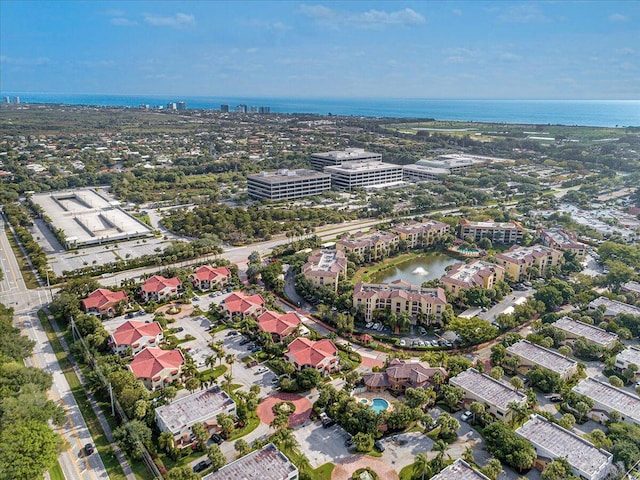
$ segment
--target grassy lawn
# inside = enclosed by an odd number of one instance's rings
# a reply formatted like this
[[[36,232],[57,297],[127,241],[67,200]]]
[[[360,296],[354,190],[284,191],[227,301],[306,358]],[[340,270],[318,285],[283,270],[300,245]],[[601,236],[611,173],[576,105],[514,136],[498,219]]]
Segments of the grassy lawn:
[[[114,453],[103,431],[101,426],[90,405],[82,385],[74,371],[67,357],[67,352],[64,351],[46,315],[43,311],[39,311],[38,315],[41,322],[54,351],[59,364],[69,385],[92,437],[97,451],[99,453],[110,479],[115,480],[126,480],[123,470]],[[149,472],[145,472],[147,477]]]
[[[56,463],[50,470],[49,468],[49,473],[51,480],[65,480],[65,476],[64,475],[61,467],[59,463]]]
[[[248,434],[257,428],[260,424],[260,420],[256,413],[252,413],[254,414],[249,415],[245,426],[241,428],[234,430],[230,437],[227,441],[233,441],[244,436]]]
[[[39,287],[39,284],[35,275],[31,269],[27,260],[24,256],[15,239],[12,233],[7,228],[7,237],[15,256],[27,288],[30,289],[34,289]]]
[[[402,480],[412,480],[414,477],[414,464],[410,464],[401,469],[400,473],[399,474],[399,479]]]
[[[331,463],[327,463],[323,465],[312,471],[312,478],[315,480],[331,480],[331,475],[335,467],[335,465]]]
[[[203,371],[198,373],[197,376],[202,382],[207,382],[217,378],[223,375],[227,370],[227,365],[218,365],[218,366]]]
[[[332,472],[335,466],[335,464],[327,463],[315,469],[311,468],[307,458],[301,454],[284,447],[283,445],[279,444],[278,447],[298,468],[301,473],[305,472],[310,480],[330,480]]]

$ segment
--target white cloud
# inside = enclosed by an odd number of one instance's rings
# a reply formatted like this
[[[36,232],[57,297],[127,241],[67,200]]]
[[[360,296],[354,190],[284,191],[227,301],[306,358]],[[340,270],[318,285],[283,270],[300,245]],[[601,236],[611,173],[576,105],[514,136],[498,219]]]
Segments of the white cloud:
[[[183,28],[195,25],[195,18],[193,15],[182,13],[177,13],[173,16],[161,16],[150,14],[144,14],[144,22],[150,25],[154,26],[176,28]]]
[[[82,65],[88,67],[99,67],[101,68],[112,67],[116,65],[116,62],[112,60],[88,60],[90,61],[85,61],[81,62]]]
[[[612,14],[608,17],[610,21],[615,22],[625,22],[629,20],[628,16],[618,13],[613,13],[615,14]]]
[[[421,14],[410,8],[390,12],[372,9],[364,12],[354,13],[335,10],[321,5],[302,5],[299,10],[302,14],[314,19],[319,23],[328,26],[332,26],[336,28],[345,26],[359,28],[379,28],[389,26],[407,26],[418,25],[426,23],[425,17]]]
[[[118,26],[128,27],[137,25],[137,22],[128,19],[124,17],[115,17],[110,20],[111,25]]]
[[[22,66],[30,66],[28,67],[46,65],[53,63],[50,59],[46,57],[26,58],[21,58],[11,57],[3,55],[4,56],[0,56],[0,63],[4,63],[9,65]]]
[[[498,16],[498,21],[505,23],[535,23],[548,22],[550,21],[536,5],[532,4],[523,4],[521,5],[515,5],[511,6]]]
[[[514,62],[520,61],[522,58],[521,56],[508,52],[503,52],[498,55],[498,60],[509,63]]]

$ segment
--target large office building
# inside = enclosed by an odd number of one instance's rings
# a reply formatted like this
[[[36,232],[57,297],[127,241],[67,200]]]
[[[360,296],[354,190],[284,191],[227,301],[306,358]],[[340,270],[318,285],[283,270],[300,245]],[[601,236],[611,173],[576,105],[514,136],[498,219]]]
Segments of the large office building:
[[[382,155],[377,153],[368,152],[360,148],[348,148],[343,151],[333,151],[321,153],[313,153],[311,156],[310,161],[312,168],[322,171],[324,167],[340,165],[344,162],[355,161],[365,161],[382,162]]]
[[[405,180],[412,182],[418,182],[442,180],[451,174],[448,169],[418,164],[403,165],[403,176]]]
[[[563,252],[541,245],[533,245],[528,247],[522,247],[514,246],[505,252],[501,253],[495,255],[495,262],[504,267],[506,273],[510,274],[514,281],[521,281],[532,277],[535,271],[534,268],[537,269],[537,276],[541,276],[545,275],[549,267],[555,266],[559,265],[563,258]]]
[[[441,155],[434,159],[421,159],[414,165],[436,168],[445,170],[450,174],[462,174],[475,166],[487,163],[486,157],[480,157],[461,154],[448,154],[444,155]]]
[[[254,198],[276,200],[283,200],[294,199],[319,194],[331,189],[331,175],[324,173],[311,170],[299,169],[301,170],[289,170],[284,169],[274,172],[260,172],[262,173],[247,176],[248,195]]]
[[[472,242],[476,242],[485,237],[490,239],[493,243],[504,244],[513,244],[521,242],[523,238],[524,229],[520,223],[516,222],[496,222],[491,220],[481,221],[472,221],[465,219],[460,219],[460,238],[465,239],[469,237]]]
[[[341,165],[329,166],[324,168],[325,173],[331,174],[331,182],[333,187],[340,190],[350,191],[360,188],[370,188],[374,187],[379,188],[387,186],[395,186],[401,184],[403,179],[402,166],[371,160],[360,160],[356,161],[343,162]]]
[[[363,308],[365,319],[369,322],[373,317],[373,312],[377,310],[388,310],[396,315],[400,315],[404,312],[409,313],[413,324],[419,316],[423,316],[427,322],[440,322],[447,303],[446,295],[442,288],[425,288],[400,280],[385,284],[370,284],[359,282],[354,286],[353,305],[356,309]]]

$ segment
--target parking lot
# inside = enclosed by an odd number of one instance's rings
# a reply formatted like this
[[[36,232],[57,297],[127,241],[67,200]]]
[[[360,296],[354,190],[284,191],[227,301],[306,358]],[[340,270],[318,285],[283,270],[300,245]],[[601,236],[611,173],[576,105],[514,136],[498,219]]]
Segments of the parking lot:
[[[309,421],[304,425],[294,430],[294,435],[300,445],[300,449],[304,455],[308,458],[312,467],[316,468],[328,462],[335,463],[340,460],[353,455],[344,444],[349,435],[337,424],[325,429],[320,421],[313,422]]]

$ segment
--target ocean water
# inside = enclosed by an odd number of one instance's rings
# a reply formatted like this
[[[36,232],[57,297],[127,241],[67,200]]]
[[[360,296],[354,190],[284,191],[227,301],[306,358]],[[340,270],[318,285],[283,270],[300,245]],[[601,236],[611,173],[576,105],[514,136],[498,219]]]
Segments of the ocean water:
[[[206,109],[219,110],[221,104],[228,104],[232,110],[238,105],[244,104],[250,107],[269,106],[272,113],[305,113],[309,114],[399,118],[433,118],[438,120],[466,121],[500,123],[549,124],[609,127],[640,126],[640,100],[488,100],[454,99],[326,98],[227,97],[135,95],[89,95],[1,92],[1,96],[19,96],[22,103],[53,103],[81,105],[135,107],[146,104],[152,107],[163,106],[170,102],[185,101],[188,109]]]

